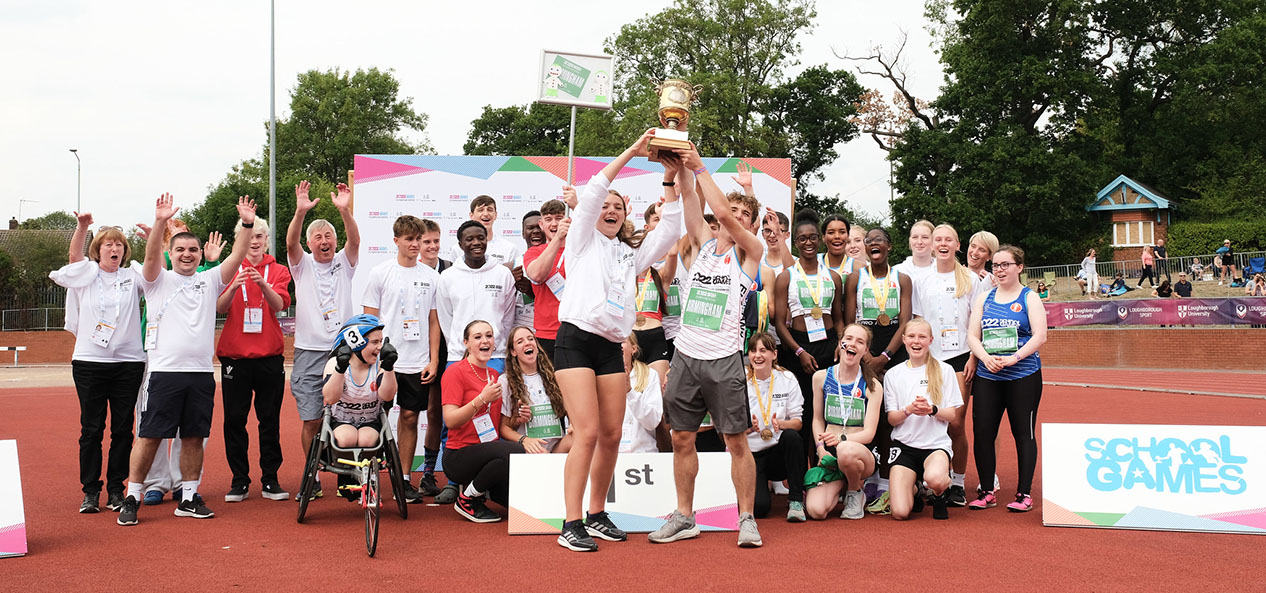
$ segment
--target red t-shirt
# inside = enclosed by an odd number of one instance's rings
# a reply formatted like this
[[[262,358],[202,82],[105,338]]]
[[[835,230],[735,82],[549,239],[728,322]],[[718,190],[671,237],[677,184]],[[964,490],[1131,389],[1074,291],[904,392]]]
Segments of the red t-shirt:
[[[500,375],[491,368],[479,369],[466,360],[461,360],[447,368],[443,374],[441,382],[442,392],[442,405],[463,406],[475,399],[487,385],[486,380],[495,383]],[[470,421],[458,426],[449,426],[447,448],[460,449],[466,446],[479,444],[480,442],[473,420],[482,414],[487,414],[495,430],[499,430],[501,415],[501,398],[497,398],[486,406],[478,410]]]
[[[216,350],[216,356],[237,359],[261,358],[283,354],[283,334],[277,318],[277,311],[272,310],[267,303],[259,286],[249,279],[235,291]],[[282,298],[282,311],[290,306],[291,300],[288,286],[291,281],[291,275],[287,267],[277,263],[271,255],[264,254],[258,266],[253,266],[244,259],[240,268],[253,267],[264,277],[266,283]],[[262,326],[260,333],[245,333],[243,320],[247,306],[254,308],[262,308]],[[245,301],[242,297],[245,289]]]
[[[532,286],[534,297],[534,327],[537,338],[555,340],[560,324],[558,317],[559,300],[550,287],[545,283],[538,284],[533,281]],[[525,268],[540,256],[546,248],[546,243],[529,248],[524,254],[524,264]],[[563,263],[563,250],[560,248],[547,278],[558,272],[564,279],[566,275]]]

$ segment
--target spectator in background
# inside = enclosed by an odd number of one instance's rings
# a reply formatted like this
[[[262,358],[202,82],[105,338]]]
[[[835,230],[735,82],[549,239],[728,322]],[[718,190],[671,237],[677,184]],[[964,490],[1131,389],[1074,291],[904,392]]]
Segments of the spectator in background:
[[[1099,282],[1096,267],[1096,252],[1093,248],[1088,250],[1080,265],[1082,278],[1078,283],[1082,285],[1083,293],[1089,296],[1092,300],[1098,297],[1099,289]]]
[[[1263,278],[1263,274],[1255,274],[1251,282],[1246,287],[1246,295],[1256,297],[1266,296],[1266,278]]]
[[[1235,267],[1234,252],[1231,246],[1231,241],[1226,239],[1222,247],[1218,248],[1215,253],[1221,258],[1220,263],[1216,264],[1220,272],[1219,286],[1225,282],[1233,284],[1236,278],[1235,275],[1237,272]]]
[[[1152,296],[1155,298],[1172,298],[1174,294],[1174,290],[1169,280],[1163,280],[1161,284],[1152,291]]]
[[[1152,287],[1156,287],[1156,276],[1153,272],[1155,259],[1152,246],[1144,246],[1141,257],[1142,271],[1137,286],[1141,290],[1143,281],[1147,280]]]
[[[1166,280],[1171,280],[1170,272],[1168,262],[1167,252],[1164,239],[1158,239],[1156,244],[1153,248],[1153,252],[1156,260],[1156,277],[1158,280],[1163,273]]]
[[[1182,298],[1191,298],[1192,292],[1192,284],[1188,281],[1186,272],[1180,272],[1178,281],[1173,286],[1173,290]]]
[[[1193,280],[1200,281],[1203,277],[1204,267],[1199,259],[1196,257],[1190,267]]]
[[[1037,283],[1037,289],[1036,291],[1043,302],[1049,302],[1050,300],[1049,289],[1043,280],[1039,280]]]

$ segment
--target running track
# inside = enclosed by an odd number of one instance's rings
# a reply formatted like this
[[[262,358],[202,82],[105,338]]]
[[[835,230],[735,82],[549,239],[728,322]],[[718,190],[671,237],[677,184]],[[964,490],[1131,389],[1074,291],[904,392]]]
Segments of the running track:
[[[457,591],[754,591],[920,590],[983,591],[1262,591],[1260,564],[1266,541],[1256,536],[1078,529],[1042,527],[1040,508],[1028,514],[952,509],[950,521],[932,521],[929,511],[904,524],[885,517],[791,524],[780,519],[786,504],[776,497],[773,518],[760,521],[764,549],[738,550],[732,534],[711,534],[668,545],[650,545],[641,534],[622,544],[603,543],[598,554],[576,554],[558,547],[551,536],[506,536],[504,523],[477,526],[460,519],[452,509],[413,505],[408,522],[385,508],[377,559],[365,557],[361,514],[349,504],[328,495],[312,504],[305,525],[294,522],[295,503],[262,500],[256,483],[247,502],[226,505],[222,497],[229,484],[217,414],[201,490],[218,517],[203,521],[173,517],[173,503],[141,508],[139,527],[117,527],[114,513],[76,514],[81,497],[77,480],[77,403],[72,388],[0,389],[0,438],[18,439],[30,552],[25,558],[0,559],[0,589],[12,591],[68,590],[77,592],[135,590],[210,591],[238,590],[289,591],[434,590]],[[1041,410],[1041,421],[1266,425],[1266,403],[1261,400],[1048,385]],[[294,491],[302,462],[295,409],[288,398],[283,415],[283,486]],[[999,439],[1003,497],[1015,483],[1014,445],[1008,435]],[[1206,376],[1224,391],[1244,377],[1233,373]],[[1108,374],[1129,380],[1152,372]],[[973,467],[968,475],[969,490],[977,483]],[[1041,500],[1040,466],[1034,496]],[[334,491],[327,474],[326,493]]]

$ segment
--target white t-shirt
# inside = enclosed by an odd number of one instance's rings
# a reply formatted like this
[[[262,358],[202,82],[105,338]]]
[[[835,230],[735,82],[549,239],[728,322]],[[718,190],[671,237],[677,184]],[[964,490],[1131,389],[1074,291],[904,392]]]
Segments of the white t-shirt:
[[[753,453],[776,446],[783,430],[774,430],[773,438],[767,441],[761,438],[760,430],[766,427],[761,403],[757,398],[757,387],[766,407],[770,412],[770,418],[775,416],[781,421],[789,419],[802,419],[804,400],[802,392],[796,379],[789,371],[775,369],[768,380],[746,381],[747,393],[751,413],[758,418],[757,431],[747,434],[749,447]],[[771,380],[773,383],[771,397]],[[772,424],[768,426],[773,431]]]
[[[171,270],[162,270],[155,282],[147,283],[141,278],[141,285],[147,301],[148,325],[157,328],[156,342],[149,350],[149,372],[213,372],[213,363],[216,317],[216,300],[225,287],[221,268],[217,267],[187,276],[183,276]]]
[[[523,250],[517,244],[499,236],[494,236],[489,238],[485,252],[485,256],[488,261],[510,266],[521,265]],[[449,260],[455,262],[464,260],[464,253],[458,244],[454,244],[450,249]]]
[[[50,272],[49,277],[60,286],[67,288],[65,329],[76,336],[72,360],[103,363],[122,362],[142,362],[146,360],[140,323],[140,288],[143,281],[138,263],[119,268],[115,273],[104,272],[97,262],[86,259]]]
[[[349,261],[344,250],[339,250],[330,262],[324,264],[317,262],[312,254],[304,253],[296,264],[289,268],[295,284],[295,325],[294,348],[313,351],[327,351],[332,349],[334,339],[344,321],[355,315],[358,311],[353,310],[352,284],[355,268]]]
[[[921,395],[931,403],[931,399],[927,393],[926,366],[912,368],[907,360],[887,371],[883,382],[885,409],[889,411],[901,410]],[[907,446],[925,450],[940,449],[950,452],[951,440],[947,432],[949,423],[929,415],[911,415],[904,422],[892,428],[891,438]],[[952,408],[962,406],[963,402],[953,368],[944,362],[929,360],[929,364],[939,365],[942,376],[942,396],[939,409]]]
[[[518,434],[543,439],[547,450],[552,451],[565,433],[566,423],[555,415],[544,386],[542,378],[539,374],[525,374],[522,379],[528,394],[528,400],[534,416],[528,423],[521,424],[517,429]],[[497,378],[502,390],[502,416],[512,417],[518,414],[518,410],[514,408],[507,375],[503,373]],[[555,433],[559,436],[535,436],[538,435],[551,435]]]
[[[970,317],[971,307],[979,290],[980,278],[969,271],[971,286],[963,296],[956,298],[957,284],[954,272],[942,273],[936,271],[921,278],[921,287],[913,291],[920,299],[924,318],[932,327],[933,342],[930,351],[937,360],[944,361],[969,351],[966,338]]]
[[[649,368],[645,389],[639,391],[634,388],[636,381],[631,372],[629,377],[630,387],[626,397],[626,406],[619,449],[619,453],[649,453],[657,452],[656,429],[662,420],[663,412],[663,400],[660,387],[660,377],[654,370]]]
[[[910,278],[912,288],[911,301],[912,315],[917,316],[926,316],[921,306],[921,292],[919,287],[927,276],[937,273],[935,262],[925,267],[916,267],[911,255],[906,260],[894,267],[899,272],[905,274]]]
[[[384,326],[384,334],[400,354],[394,370],[405,374],[420,373],[431,362],[429,324],[430,312],[436,309],[439,275],[433,268],[420,264],[404,267],[394,260],[388,260],[377,265],[369,272],[370,276],[362,300],[363,306],[377,308],[379,318]]]

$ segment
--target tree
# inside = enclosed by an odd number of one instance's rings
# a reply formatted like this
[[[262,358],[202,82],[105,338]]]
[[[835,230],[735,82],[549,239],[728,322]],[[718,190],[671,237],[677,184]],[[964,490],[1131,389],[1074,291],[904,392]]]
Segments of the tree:
[[[48,230],[52,229],[65,230],[75,229],[77,226],[77,219],[72,215],[64,211],[54,211],[39,217],[33,218],[29,218],[21,223],[19,228],[31,230],[36,229],[44,229]]]
[[[511,106],[498,109],[486,104],[480,117],[474,120],[464,150],[466,155],[542,156],[559,156],[567,154],[570,119],[570,109],[562,106],[536,103],[524,106]]]

